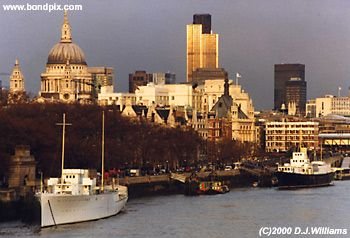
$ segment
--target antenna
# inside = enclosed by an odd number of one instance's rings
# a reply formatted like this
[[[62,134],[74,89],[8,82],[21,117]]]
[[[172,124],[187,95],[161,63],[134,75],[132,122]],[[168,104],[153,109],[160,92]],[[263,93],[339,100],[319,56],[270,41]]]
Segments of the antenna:
[[[63,122],[61,123],[56,123],[56,125],[58,125],[62,126],[62,150],[61,154],[62,158],[61,156],[62,161],[61,174],[61,183],[62,185],[63,181],[63,177],[64,161],[65,144],[65,127],[68,126],[73,125],[69,123],[66,123],[65,118],[65,113],[63,113]],[[61,185],[61,191],[63,188],[63,186]]]

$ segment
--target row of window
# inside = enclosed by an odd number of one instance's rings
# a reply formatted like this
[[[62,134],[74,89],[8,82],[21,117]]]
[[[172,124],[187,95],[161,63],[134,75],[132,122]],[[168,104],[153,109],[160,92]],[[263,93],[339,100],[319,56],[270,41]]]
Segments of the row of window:
[[[52,66],[48,68],[55,69],[63,69],[66,67],[64,66]],[[83,69],[83,67],[81,66],[71,66],[72,69]]]
[[[267,124],[266,127],[269,128],[315,128],[313,127],[318,126],[318,123],[309,123],[305,125],[295,124]]]
[[[280,168],[280,171],[292,171],[292,168],[288,167],[284,167]],[[303,169],[302,172],[305,172],[305,169]]]
[[[241,125],[240,128],[242,130],[251,130],[251,126],[247,125]]]
[[[280,142],[273,141],[275,142],[266,142],[266,146],[271,148],[278,147],[283,148],[287,148],[289,149],[291,145],[296,145],[299,143],[295,141],[294,143],[283,141],[278,141]],[[313,142],[305,142],[307,147],[314,147],[316,142],[312,141]]]
[[[295,159],[291,161],[297,163],[299,161],[296,159]],[[300,164],[301,163],[305,163],[305,161],[303,160],[299,160]]]
[[[300,131],[298,130],[266,130],[266,134],[300,134]],[[304,134],[316,134],[317,129],[316,131],[314,128],[310,128],[309,130],[302,130],[301,133]]]
[[[300,137],[298,136],[266,136],[267,140],[272,140],[270,141],[277,140],[296,140],[294,141],[300,140]],[[316,136],[303,136],[302,139],[305,140],[313,140],[318,137]]]

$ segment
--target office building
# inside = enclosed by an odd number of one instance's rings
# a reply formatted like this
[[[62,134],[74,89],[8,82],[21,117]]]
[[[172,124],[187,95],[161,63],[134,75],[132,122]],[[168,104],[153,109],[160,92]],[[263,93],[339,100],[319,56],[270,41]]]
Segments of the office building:
[[[283,104],[287,107],[289,102],[287,96],[287,85],[289,84],[290,91],[292,91],[297,87],[300,92],[300,96],[303,97],[297,100],[297,101],[306,103],[306,83],[302,83],[305,81],[305,65],[301,64],[276,64],[274,67],[274,110],[280,110]],[[296,96],[296,93],[291,93],[290,95],[292,99],[292,94]],[[300,104],[299,106],[301,109],[302,107]],[[299,80],[293,80],[297,78]],[[288,81],[292,81],[288,83]],[[305,89],[305,94],[304,92]]]
[[[306,93],[307,85],[306,81],[301,80],[301,78],[291,78],[290,80],[286,82],[286,105],[288,105],[288,110],[292,106],[290,105],[294,105],[295,109],[295,113],[292,114],[297,115],[305,115],[306,97]],[[289,110],[289,114],[291,114],[290,110]]]
[[[218,68],[218,34],[211,33],[211,18],[209,14],[202,15],[194,15],[194,24],[187,25],[187,46],[186,50],[187,58],[186,57],[187,63],[187,82],[192,82],[192,74],[196,69],[201,68]]]
[[[145,72],[147,71],[135,71],[135,73],[131,74],[129,74],[129,91],[130,93],[134,93],[136,89],[140,86],[146,86],[148,83],[153,82],[153,75],[150,73]]]
[[[175,84],[176,80],[176,75],[174,73],[166,72],[168,73],[158,72],[152,74],[153,83],[156,85],[173,84]]]
[[[326,95],[323,97],[321,97],[313,99],[308,101],[306,105],[307,109],[306,113],[308,117],[322,117],[327,116],[332,114],[335,115],[350,117],[350,97],[338,97],[331,95]]]
[[[88,71],[91,75],[93,88],[92,89],[92,94],[95,99],[97,99],[97,95],[102,92],[105,93],[113,93],[114,91],[114,69],[110,67],[90,67],[89,66]]]
[[[284,152],[288,151],[291,147],[298,147],[301,140],[304,147],[306,147],[310,149],[314,149],[318,148],[319,123],[312,121],[293,121],[283,120],[281,121],[272,121],[266,122],[265,127],[265,148],[266,152]]]
[[[223,80],[228,79],[228,73],[222,68],[198,68],[194,71],[193,72],[193,78],[192,83],[200,84],[204,84],[204,81],[207,80]]]
[[[211,34],[211,15],[209,14],[194,14],[193,17],[193,24],[201,24],[202,26],[202,33],[205,34]]]

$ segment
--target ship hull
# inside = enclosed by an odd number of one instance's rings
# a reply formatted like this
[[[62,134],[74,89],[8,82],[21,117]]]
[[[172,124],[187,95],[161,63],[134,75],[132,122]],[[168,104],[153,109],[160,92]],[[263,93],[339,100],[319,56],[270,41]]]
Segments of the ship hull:
[[[107,193],[92,195],[61,195],[45,193],[40,194],[41,212],[41,227],[45,227],[57,225],[81,222],[100,219],[115,215],[123,209],[127,201],[128,197],[119,197],[118,192]]]
[[[334,173],[332,172],[327,173],[323,174],[300,174],[294,173],[280,172],[276,172],[276,176],[278,180],[278,188],[281,189],[305,188],[312,187],[318,187],[331,185],[332,182],[334,178]]]

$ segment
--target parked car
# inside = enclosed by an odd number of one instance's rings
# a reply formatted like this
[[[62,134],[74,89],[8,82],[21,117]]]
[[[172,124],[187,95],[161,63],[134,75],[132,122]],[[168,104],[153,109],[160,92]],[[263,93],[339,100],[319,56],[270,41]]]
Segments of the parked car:
[[[227,171],[228,171],[232,170],[232,166],[228,165],[226,166],[225,166],[224,170]]]

